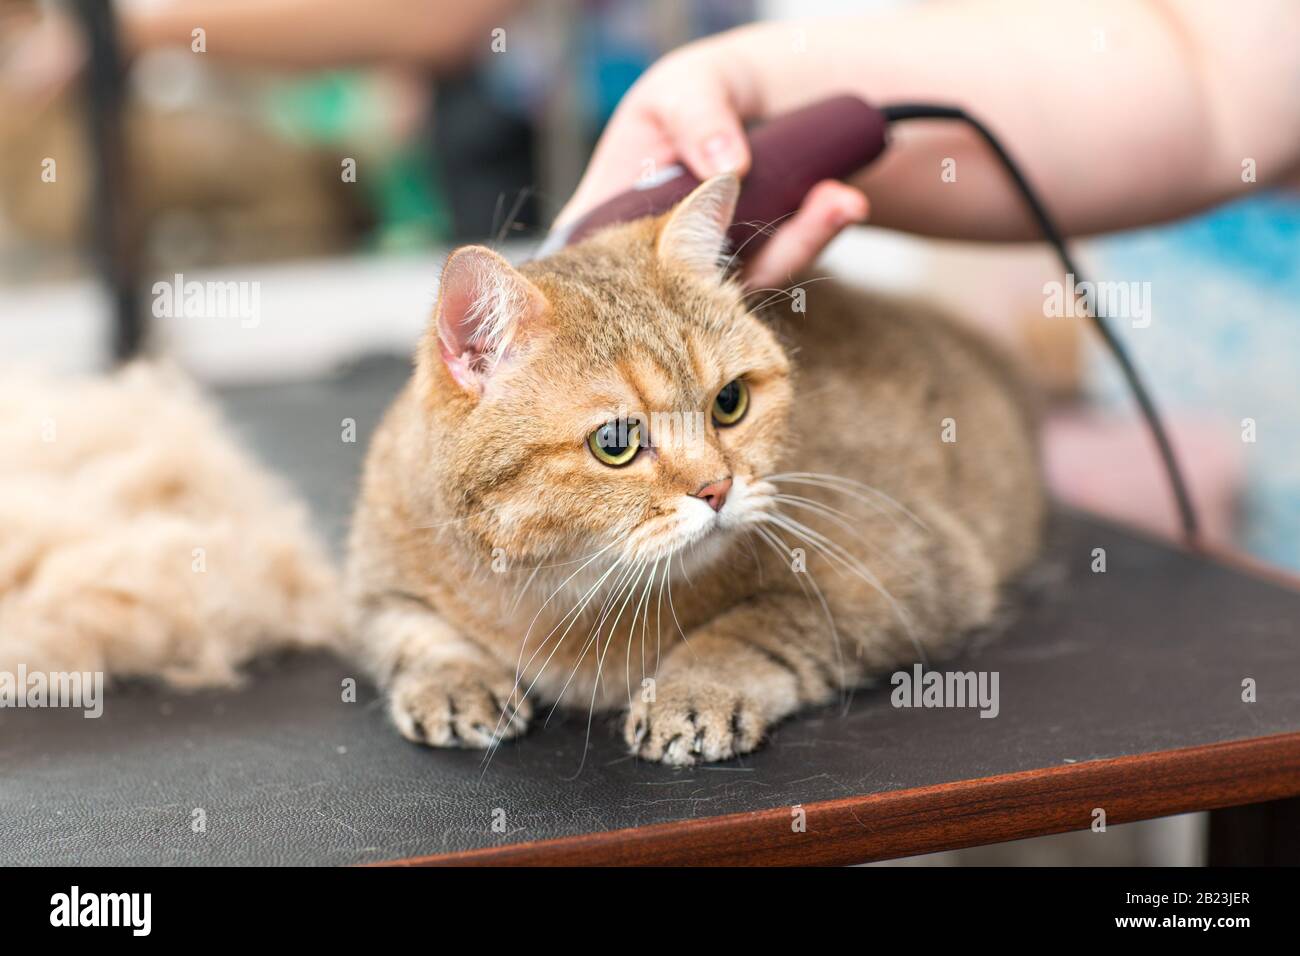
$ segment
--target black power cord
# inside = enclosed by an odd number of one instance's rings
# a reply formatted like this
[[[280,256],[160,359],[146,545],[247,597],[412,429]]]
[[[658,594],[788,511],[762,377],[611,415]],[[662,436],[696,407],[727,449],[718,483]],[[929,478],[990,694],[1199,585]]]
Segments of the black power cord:
[[[1174,496],[1184,536],[1189,546],[1195,547],[1198,539],[1198,520],[1186,483],[1159,413],[1134,363],[1104,317],[1093,308],[1087,312],[1094,326],[1117,363],[1139,407],[1155,443]],[[882,107],[881,111],[890,123],[914,119],[948,119],[962,121],[975,130],[996,154],[1026,203],[1046,241],[1053,247],[1062,266],[1080,284],[1083,280],[1061,234],[1022,171],[997,139],[983,123],[958,107],[910,103]]]

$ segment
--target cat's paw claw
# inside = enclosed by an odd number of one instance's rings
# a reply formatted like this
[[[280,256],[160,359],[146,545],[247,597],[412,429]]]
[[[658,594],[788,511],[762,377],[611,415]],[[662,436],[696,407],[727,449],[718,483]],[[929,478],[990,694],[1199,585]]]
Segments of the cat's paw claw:
[[[531,705],[526,701],[520,702],[512,679],[503,673],[486,673],[471,667],[454,667],[400,676],[394,683],[389,700],[389,713],[400,733],[412,742],[441,747],[485,748],[525,733],[531,716]]]
[[[624,725],[624,737],[632,753],[644,759],[655,760],[675,766],[689,766],[697,763],[724,760],[756,749],[762,741],[766,725],[753,700],[736,690],[714,683],[690,683],[681,685],[663,687],[654,702],[639,701],[630,710]]]

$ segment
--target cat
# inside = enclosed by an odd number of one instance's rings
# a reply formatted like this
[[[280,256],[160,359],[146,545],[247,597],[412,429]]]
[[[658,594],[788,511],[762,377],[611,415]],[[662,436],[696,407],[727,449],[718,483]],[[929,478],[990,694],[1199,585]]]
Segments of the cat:
[[[626,709],[622,737],[639,758],[676,765],[725,760],[758,748],[770,726],[802,709],[827,702],[900,664],[950,653],[964,634],[993,621],[1001,587],[1033,560],[1046,508],[1030,401],[1011,364],[971,332],[918,305],[876,298],[833,281],[802,283],[803,312],[769,304],[752,310],[722,258],[740,184],[725,174],[702,183],[668,214],[605,229],[578,244],[517,268],[483,246],[459,248],[444,266],[434,317],[416,355],[413,375],[382,420],[369,449],[349,544],[346,594],[355,649],[386,693],[389,713],[401,735],[427,745],[490,748],[525,732],[536,706],[560,703],[588,710]]]

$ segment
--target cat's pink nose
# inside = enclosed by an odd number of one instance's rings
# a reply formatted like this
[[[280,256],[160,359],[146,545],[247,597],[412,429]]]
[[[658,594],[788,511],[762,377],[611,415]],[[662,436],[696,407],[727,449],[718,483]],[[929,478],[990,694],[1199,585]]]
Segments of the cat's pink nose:
[[[695,492],[695,496],[703,500],[716,512],[721,510],[726,500],[727,495],[732,486],[732,479],[729,477],[724,479],[710,483]]]

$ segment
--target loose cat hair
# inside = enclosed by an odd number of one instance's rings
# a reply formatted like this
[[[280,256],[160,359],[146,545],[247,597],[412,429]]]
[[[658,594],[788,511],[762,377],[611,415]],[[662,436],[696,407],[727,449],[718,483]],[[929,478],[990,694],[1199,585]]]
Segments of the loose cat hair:
[[[805,312],[749,306],[741,287],[721,268],[739,183],[730,175],[704,182],[668,215],[608,228],[581,243],[517,268],[483,246],[458,249],[444,266],[435,315],[417,353],[414,374],[386,414],[369,450],[350,540],[346,587],[352,646],[385,691],[391,718],[403,736],[426,745],[490,748],[525,731],[538,704],[626,711],[622,734],[631,752],[679,766],[753,751],[773,724],[806,707],[824,703],[901,664],[951,653],[964,633],[991,623],[1001,587],[1031,561],[1037,547],[1045,502],[1029,401],[1011,365],[975,335],[923,306],[868,295],[832,281],[802,283]],[[629,409],[642,424],[664,410],[708,416],[708,427],[689,443],[627,442]]]
[[[343,617],[338,571],[310,526],[306,507],[236,444],[211,403],[176,368],[140,361],[110,375],[70,380],[9,369],[0,378],[0,582],[0,673],[101,671],[109,677],[157,678],[177,688],[238,684],[240,666],[260,654],[277,649],[337,646]]]

